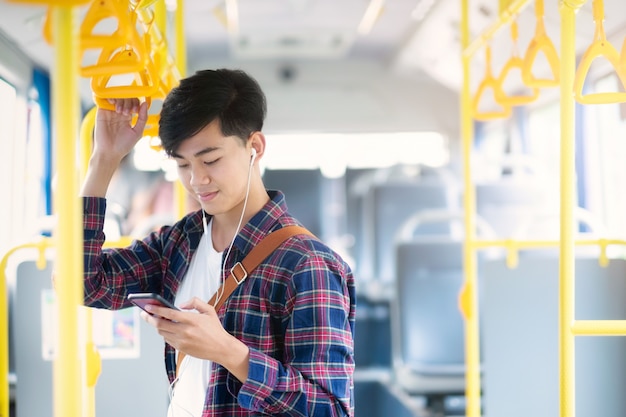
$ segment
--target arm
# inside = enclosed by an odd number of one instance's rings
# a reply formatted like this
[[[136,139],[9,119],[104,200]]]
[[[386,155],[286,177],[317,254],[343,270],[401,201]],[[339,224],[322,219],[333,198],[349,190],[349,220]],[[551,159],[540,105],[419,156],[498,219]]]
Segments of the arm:
[[[142,278],[135,271],[142,270],[140,261],[155,256],[150,254],[149,244],[134,244],[137,255],[127,250],[127,256],[121,255],[113,259],[103,255],[102,246],[105,239],[103,228],[106,203],[104,199],[111,179],[124,156],[130,152],[142,135],[147,118],[147,103],[140,105],[138,99],[120,99],[111,101],[117,109],[113,111],[98,108],[94,136],[94,145],[87,172],[80,194],[85,197],[84,202],[84,237],[85,301],[87,305],[109,308],[120,308],[125,300],[121,300],[113,294],[125,295],[122,284],[132,285]],[[131,126],[132,114],[139,112],[136,124]]]
[[[99,108],[96,117],[94,140],[94,145],[87,172],[81,191],[81,196],[105,197],[109,184],[114,173],[121,161],[133,148],[142,135],[147,119],[147,103],[139,104],[138,99],[120,99],[112,101],[116,107],[115,112]],[[132,114],[139,112],[136,124],[131,126]]]
[[[152,233],[141,241],[135,240],[128,248],[102,249],[105,238],[102,228],[104,221],[106,199],[86,196],[83,200],[84,208],[84,283],[85,304],[92,307],[112,309],[117,309],[129,306],[126,296],[128,292],[161,292],[162,288],[167,286],[163,280],[163,256],[170,253],[172,249],[181,245],[179,237],[180,233],[172,233],[173,227],[164,228],[161,234],[157,233]],[[166,246],[163,242],[167,242],[171,235],[176,241]]]
[[[354,354],[353,347],[354,305],[354,287],[347,284],[352,275],[345,270],[339,270],[336,263],[313,256],[306,261],[292,278],[287,303],[283,358],[279,360],[251,348],[249,354],[248,378],[236,394],[241,406],[248,409],[265,413],[284,416],[301,415],[349,416],[354,412],[351,400],[353,388]]]

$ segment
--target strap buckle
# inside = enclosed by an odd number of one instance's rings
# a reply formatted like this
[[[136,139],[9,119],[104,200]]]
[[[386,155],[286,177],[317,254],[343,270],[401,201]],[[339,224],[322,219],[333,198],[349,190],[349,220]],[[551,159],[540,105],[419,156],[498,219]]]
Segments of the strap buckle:
[[[241,262],[237,262],[231,269],[230,272],[234,279],[238,286],[239,285],[248,277],[248,274]],[[242,274],[241,278],[238,278],[237,273],[236,275],[235,270],[238,266],[241,269],[236,272],[240,272],[240,274]]]

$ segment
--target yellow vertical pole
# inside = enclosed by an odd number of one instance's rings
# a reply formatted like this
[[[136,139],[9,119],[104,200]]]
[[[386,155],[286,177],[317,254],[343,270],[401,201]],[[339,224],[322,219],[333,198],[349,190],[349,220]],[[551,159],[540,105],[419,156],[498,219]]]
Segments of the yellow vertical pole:
[[[76,417],[81,415],[82,409],[81,356],[79,348],[78,309],[82,302],[82,277],[83,271],[82,238],[82,214],[79,201],[76,162],[76,151],[78,116],[77,71],[78,67],[77,50],[78,37],[75,33],[75,11],[73,6],[52,6],[53,32],[56,46],[52,90],[53,108],[55,112],[54,123],[55,152],[57,175],[57,184],[54,194],[54,210],[58,221],[55,233],[57,249],[55,289],[57,293],[58,321],[58,347],[53,366],[54,406],[54,416],[59,417]]]
[[[177,0],[177,6],[175,16],[175,43],[176,47],[175,51],[177,68],[182,77],[186,77],[187,67],[186,41],[185,39],[184,30],[185,26],[184,21],[184,0]]]
[[[467,404],[466,411],[467,417],[479,417],[481,412],[480,383],[479,324],[478,320],[479,312],[476,288],[477,288],[477,272],[475,242],[475,195],[470,163],[473,139],[472,99],[470,89],[470,62],[472,55],[462,53],[463,84],[461,94],[461,124],[463,163],[464,193],[465,241],[463,252],[464,284],[461,303],[464,307],[465,325],[466,397]],[[461,0],[461,41],[462,51],[466,50],[470,43],[469,20],[469,7],[468,0]]]
[[[181,77],[185,77],[187,72],[187,58],[186,43],[184,33],[184,0],[177,0],[177,6],[175,16],[175,25],[176,63]],[[174,185],[174,196],[178,219],[184,216],[186,212],[186,192],[181,182],[177,180]]]
[[[83,415],[86,417],[95,417],[96,401],[95,388],[97,380],[101,370],[101,360],[93,339],[93,317],[91,309],[86,308],[84,312],[85,325],[84,330],[86,335],[85,340],[85,354],[84,369],[85,381],[84,386],[85,392],[83,406]],[[92,142],[93,132],[97,110],[97,107],[93,107],[84,117],[80,127],[80,144],[79,148],[80,176],[81,181],[85,178],[88,167],[89,160],[93,146]]]
[[[574,220],[573,212],[575,205],[575,153],[574,142],[575,116],[574,83],[576,64],[575,37],[576,10],[584,4],[586,0],[560,0],[561,29],[560,104],[561,116],[560,207],[560,248],[559,281],[559,357],[560,417],[575,417],[575,339],[571,328],[575,318],[574,293],[575,295]]]
[[[155,21],[160,33],[165,40],[167,36],[167,12],[166,7],[165,0],[158,0],[154,6],[154,11]]]

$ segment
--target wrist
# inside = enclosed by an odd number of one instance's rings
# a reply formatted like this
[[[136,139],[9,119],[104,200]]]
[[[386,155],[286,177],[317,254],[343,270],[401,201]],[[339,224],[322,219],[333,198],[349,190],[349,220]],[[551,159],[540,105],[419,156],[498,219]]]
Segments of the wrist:
[[[245,344],[232,336],[227,344],[223,358],[224,358],[222,365],[241,382],[243,383],[247,380],[249,367],[249,349]]]
[[[90,159],[88,168],[81,191],[81,196],[105,197],[108,187],[113,176],[120,164],[121,159],[100,153],[94,152]]]

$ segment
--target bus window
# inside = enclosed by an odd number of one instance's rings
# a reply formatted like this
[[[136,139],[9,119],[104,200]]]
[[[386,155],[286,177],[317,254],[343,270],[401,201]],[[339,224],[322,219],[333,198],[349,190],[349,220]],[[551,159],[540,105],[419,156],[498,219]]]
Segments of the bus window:
[[[535,160],[538,170],[537,174],[541,175],[542,181],[546,181],[546,186],[550,191],[546,194],[553,197],[554,201],[550,202],[550,206],[558,207],[560,176],[560,126],[559,122],[560,118],[560,109],[558,100],[534,109],[528,113],[528,132],[526,140],[529,156]]]
[[[14,155],[15,149],[21,144],[18,144],[15,136],[15,121],[16,117],[15,112],[17,97],[17,93],[16,88],[4,80],[0,78],[0,126],[2,126],[2,143],[6,146],[5,150],[0,157],[0,178],[4,178],[1,184],[3,196],[15,196],[16,194],[12,188],[16,186],[14,166]],[[3,238],[0,241],[0,253],[3,253],[10,248],[10,243],[6,237],[13,235],[11,228],[13,211],[12,206],[14,198],[6,198],[4,204],[0,204],[0,234]]]
[[[599,105],[591,107],[593,111],[592,125],[586,130],[587,147],[590,151],[595,149],[594,153],[587,153],[587,162],[591,168],[587,170],[587,180],[589,185],[587,189],[590,208],[598,215],[602,217],[607,229],[611,231],[611,235],[620,236],[626,235],[626,219],[623,214],[626,209],[626,202],[622,197],[624,192],[623,188],[626,183],[626,131],[626,114],[624,104],[615,104]],[[595,91],[619,91],[619,81],[615,73],[600,79],[594,85]]]

